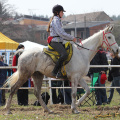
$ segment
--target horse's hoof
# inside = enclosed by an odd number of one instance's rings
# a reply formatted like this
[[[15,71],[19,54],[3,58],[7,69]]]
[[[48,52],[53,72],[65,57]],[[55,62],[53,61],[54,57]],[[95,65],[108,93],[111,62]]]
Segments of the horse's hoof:
[[[48,113],[51,114],[55,113],[54,112],[50,110]]]
[[[73,110],[72,109],[72,113],[77,114],[81,113],[79,112],[81,111]]]
[[[48,110],[50,111],[46,110],[43,112],[48,112],[50,114],[54,113],[52,112],[54,111]]]
[[[13,113],[9,111],[10,112],[8,112],[4,115],[9,115]]]

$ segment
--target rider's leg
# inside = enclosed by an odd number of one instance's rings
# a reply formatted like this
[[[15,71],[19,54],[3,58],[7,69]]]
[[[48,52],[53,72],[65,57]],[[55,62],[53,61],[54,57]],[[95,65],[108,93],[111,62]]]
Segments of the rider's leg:
[[[51,42],[50,45],[52,47],[60,54],[60,57],[57,62],[53,70],[52,74],[55,76],[56,76],[59,70],[62,66],[63,62],[66,60],[68,55],[62,43],[55,42]]]

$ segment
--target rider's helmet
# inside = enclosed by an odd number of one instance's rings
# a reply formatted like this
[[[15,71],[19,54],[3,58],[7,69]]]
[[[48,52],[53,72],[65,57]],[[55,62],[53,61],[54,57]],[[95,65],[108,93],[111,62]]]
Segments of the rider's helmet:
[[[57,4],[58,5],[55,5],[52,10],[52,12],[55,14],[53,15],[58,15],[60,11],[66,12],[62,6]]]

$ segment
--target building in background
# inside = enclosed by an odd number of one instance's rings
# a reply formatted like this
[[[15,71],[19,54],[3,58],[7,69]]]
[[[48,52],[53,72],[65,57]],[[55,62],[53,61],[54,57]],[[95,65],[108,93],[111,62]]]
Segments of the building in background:
[[[73,35],[73,36],[82,38],[83,40],[89,37],[100,30],[101,30],[111,23],[111,21],[114,21],[103,11],[99,11],[101,12],[94,12],[82,14],[70,15],[65,17],[62,21],[64,25],[65,26],[63,26],[66,32]],[[20,28],[18,32],[11,32],[7,33],[8,37],[9,37],[15,41],[20,43],[25,41],[27,40],[38,43],[43,45],[47,45],[47,38],[49,35],[50,34],[46,31],[48,23],[49,23],[49,19],[45,18],[36,17],[27,15],[23,15],[25,16],[18,19],[11,21],[9,22],[11,22]]]

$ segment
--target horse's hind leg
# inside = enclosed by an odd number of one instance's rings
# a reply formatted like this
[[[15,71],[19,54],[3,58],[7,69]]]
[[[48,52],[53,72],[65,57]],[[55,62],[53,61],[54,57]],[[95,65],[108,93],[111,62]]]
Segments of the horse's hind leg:
[[[34,93],[41,105],[44,109],[45,112],[47,112],[51,113],[52,111],[49,110],[47,106],[43,100],[41,96],[41,88],[44,75],[39,72],[35,72],[32,76],[32,77],[34,81]]]
[[[18,91],[17,90],[29,79],[21,79],[19,78],[17,82],[12,86],[10,90],[10,94],[5,106],[6,111],[7,109],[7,114],[11,114],[10,107],[13,95],[16,94],[14,93]]]

